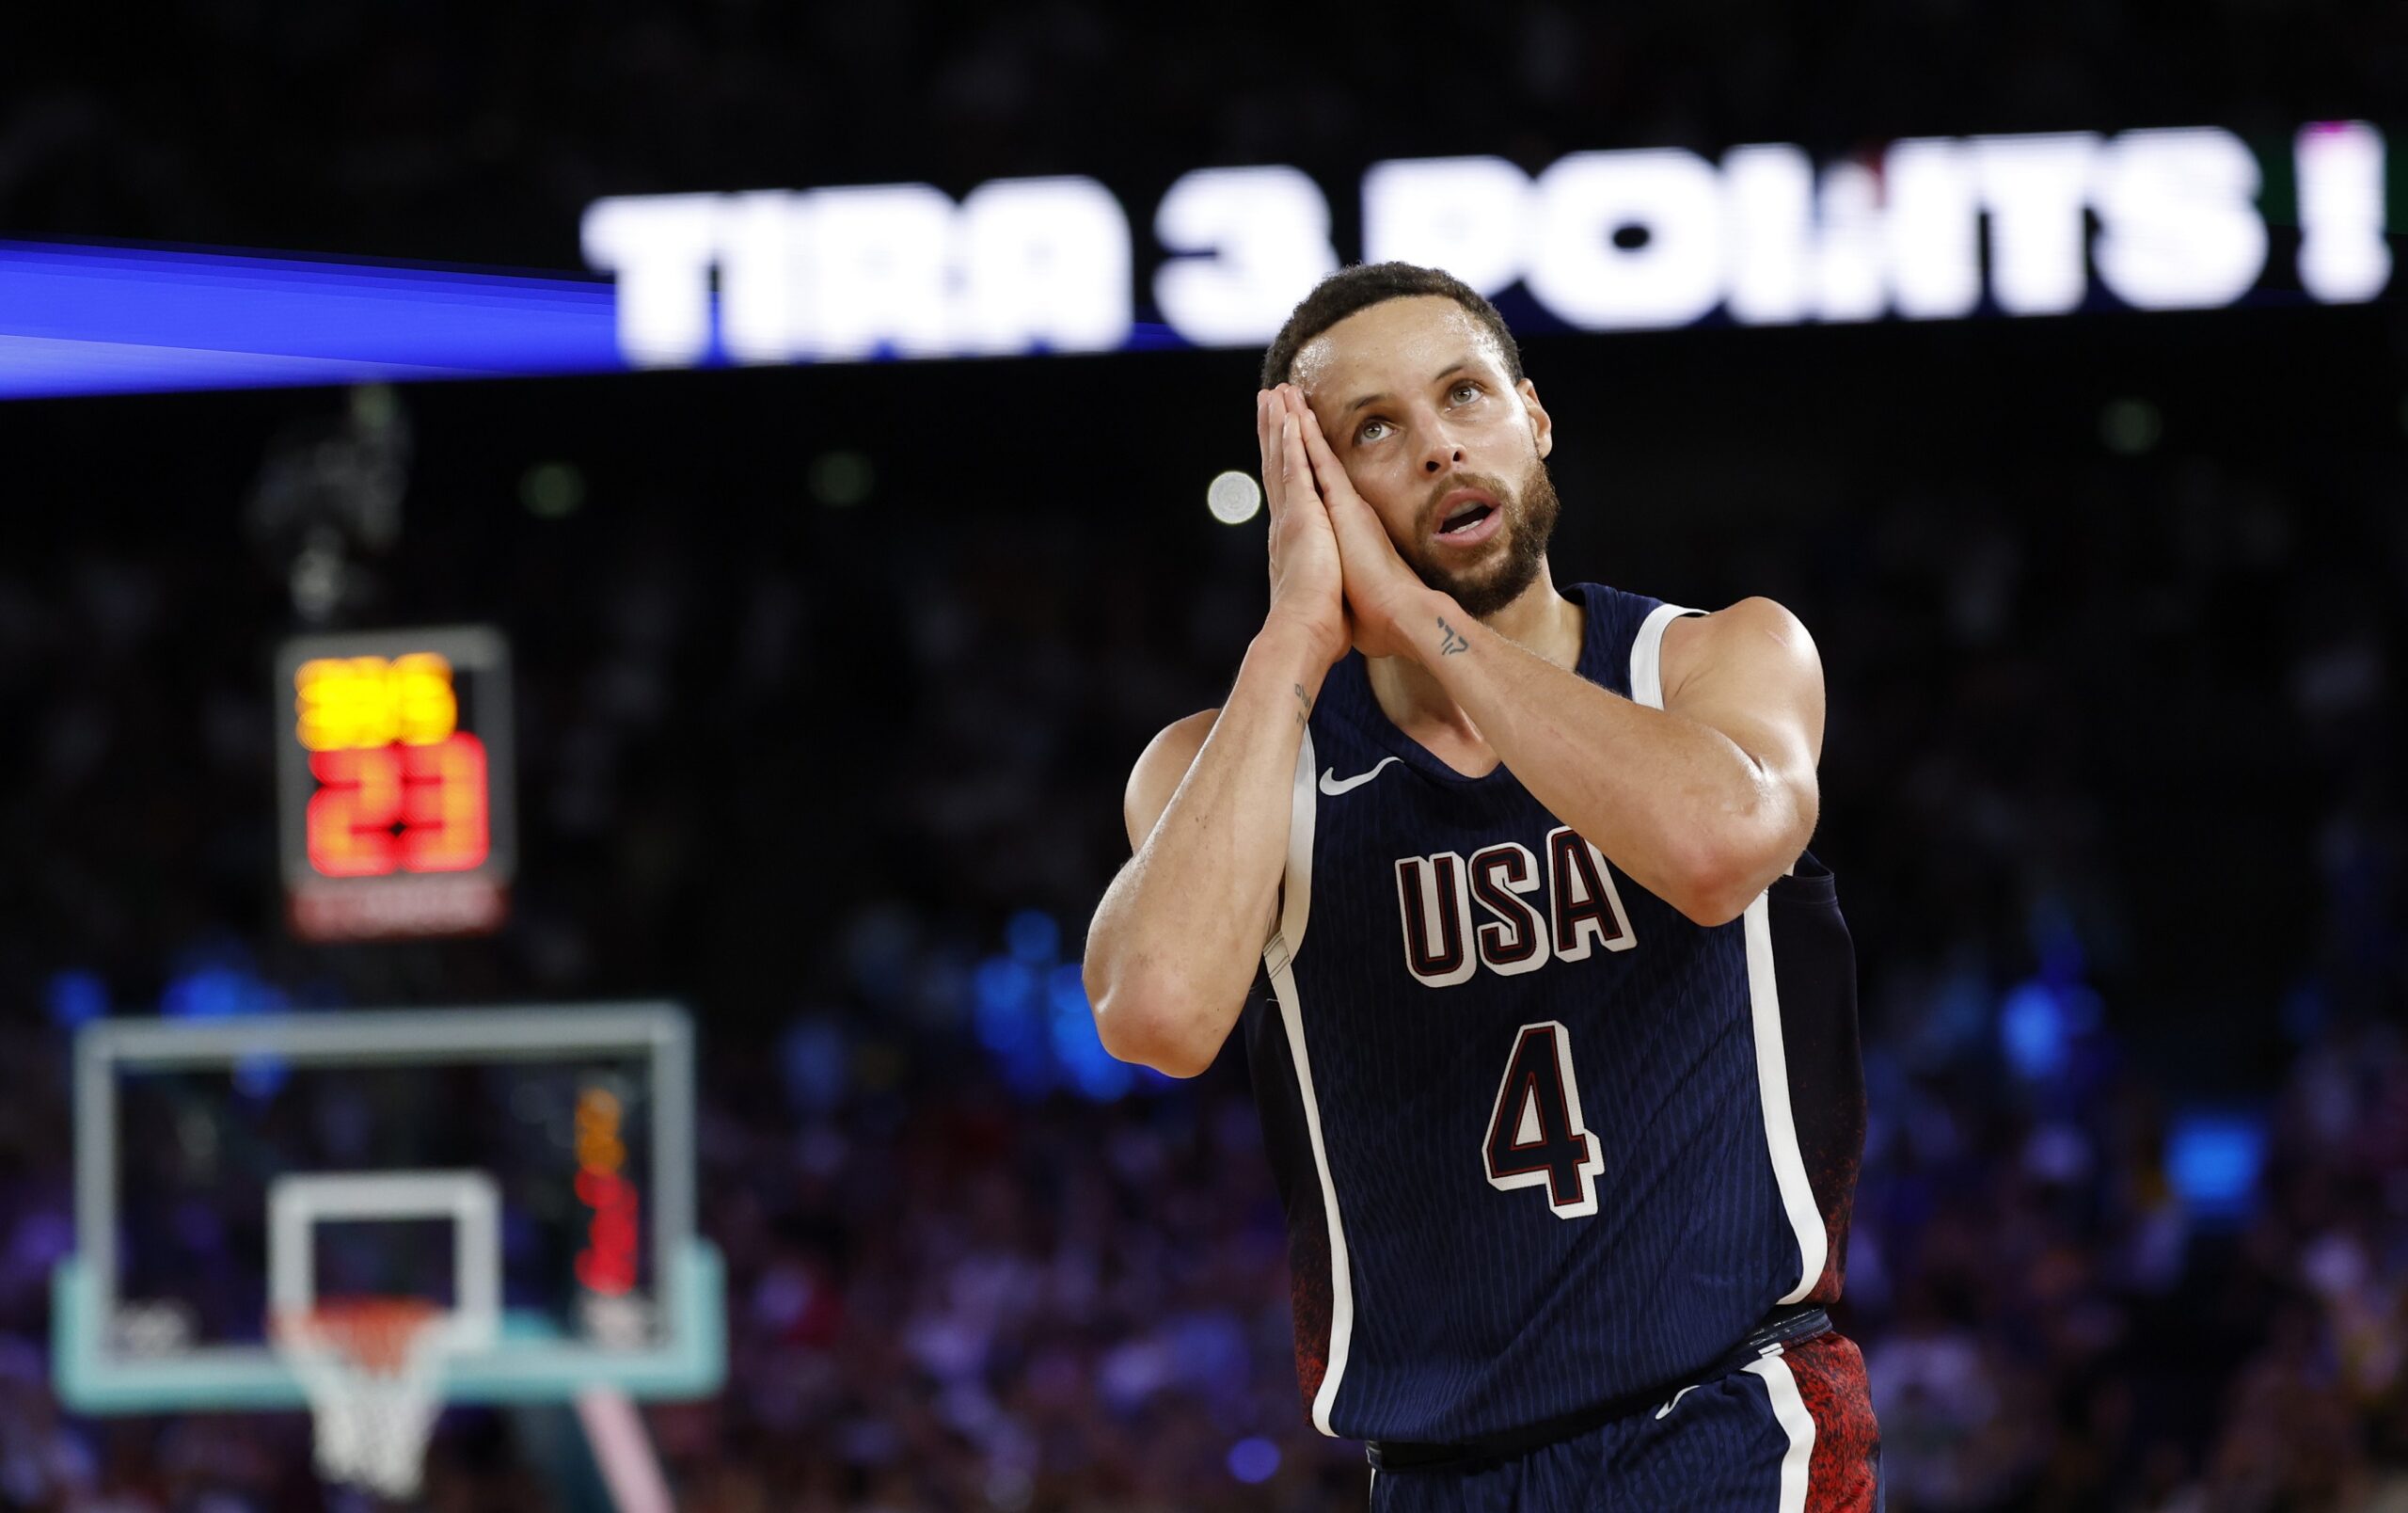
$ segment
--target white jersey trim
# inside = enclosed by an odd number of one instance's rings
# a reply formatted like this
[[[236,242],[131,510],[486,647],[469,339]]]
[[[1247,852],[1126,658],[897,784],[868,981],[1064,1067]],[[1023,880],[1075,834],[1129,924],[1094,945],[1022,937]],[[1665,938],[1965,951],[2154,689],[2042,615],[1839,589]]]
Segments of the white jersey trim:
[[[1332,1301],[1329,1340],[1323,1379],[1312,1407],[1312,1421],[1322,1434],[1337,1437],[1330,1420],[1348,1358],[1354,1312],[1349,1254],[1323,1132],[1292,964],[1308,924],[1315,814],[1314,748],[1308,729],[1302,738],[1291,804],[1291,832],[1279,926],[1266,946],[1264,959],[1280,1009],[1322,1193],[1328,1232]]]
[[[1291,835],[1283,877],[1280,914],[1273,933],[1264,948],[1266,965],[1275,973],[1301,948],[1309,916],[1311,866],[1315,813],[1314,745],[1308,728],[1301,733],[1296,774],[1291,791]]]
[[[1776,1346],[1744,1369],[1763,1378],[1775,1418],[1786,1434],[1789,1443],[1781,1466],[1778,1513],[1803,1513],[1810,1486],[1811,1459],[1817,1427],[1798,1391],[1793,1372]]]
[[[1661,642],[1666,628],[1672,618],[1705,613],[1665,602],[1650,613],[1643,621],[1632,644],[1629,661],[1629,684],[1633,702],[1660,710],[1664,708],[1661,677]]]
[[[1821,1277],[1828,1256],[1829,1241],[1805,1168],[1793,1114],[1766,896],[1760,893],[1743,913],[1747,964],[1763,1120],[1769,1155],[1784,1211],[1799,1249],[1801,1277],[1779,1300],[1782,1305],[1800,1301]],[[1632,644],[1629,671],[1632,701],[1662,710],[1661,640],[1671,619],[1699,612],[1665,602],[1646,615]]]
[[[1776,979],[1766,896],[1760,893],[1743,914],[1748,973],[1764,1129],[1782,1204],[1798,1247],[1801,1271],[1798,1283],[1778,1300],[1784,1305],[1802,1300],[1820,1278],[1826,1264],[1829,1241],[1804,1165],[1793,1113]]]

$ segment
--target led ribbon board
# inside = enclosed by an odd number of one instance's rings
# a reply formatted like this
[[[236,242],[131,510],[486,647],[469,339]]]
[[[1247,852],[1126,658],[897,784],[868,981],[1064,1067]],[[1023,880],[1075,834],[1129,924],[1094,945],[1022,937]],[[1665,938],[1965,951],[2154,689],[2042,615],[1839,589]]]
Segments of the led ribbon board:
[[[0,242],[0,397],[623,371],[628,369],[1262,345],[1313,281],[1347,261],[1402,259],[1443,267],[1491,296],[1517,290],[1540,322],[1576,330],[2046,315],[2093,309],[2209,310],[2258,300],[2343,304],[2380,298],[2392,284],[2398,177],[2377,126],[2350,121],[2307,123],[2284,141],[2206,127],[1919,138],[1826,161],[1793,144],[1574,151],[1534,169],[1490,155],[1379,161],[1344,185],[1282,165],[1195,168],[1141,201],[1079,175],[992,180],[957,198],[927,183],[608,198],[589,205],[578,231],[592,274],[547,277],[328,259]],[[1339,240],[1335,204],[1348,196],[1360,207],[1360,238]]]
[[[277,658],[277,702],[288,713],[279,740],[280,833],[289,916],[296,934],[324,941],[485,932],[502,923],[515,859],[507,646],[499,633],[485,627],[302,637],[287,643]]]
[[[1201,347],[1263,345],[1314,282],[1348,261],[1402,260],[1443,268],[1491,297],[1518,288],[1545,321],[1590,331],[1675,327],[1718,318],[1744,325],[2060,314],[2084,309],[2211,310],[2259,297],[2345,304],[2377,297],[2391,280],[2384,140],[2370,124],[2339,121],[2303,127],[2289,143],[2255,143],[2216,128],[1902,139],[1877,152],[1819,163],[1795,144],[1748,144],[1712,157],[1681,148],[1570,152],[1533,172],[1494,155],[1400,160],[1373,164],[1359,181],[1360,243],[1341,247],[1324,186],[1291,166],[1202,168],[1178,177],[1153,207],[1150,248],[1135,245],[1122,203],[1092,179],[992,180],[956,202],[928,184],[610,199],[589,207],[582,230],[588,261],[617,275],[619,346],[630,365],[657,366],[1106,350],[1157,340],[1139,321],[1132,270],[1152,263],[1151,305],[1174,338]],[[2297,226],[2295,246],[2273,237],[2274,226]]]

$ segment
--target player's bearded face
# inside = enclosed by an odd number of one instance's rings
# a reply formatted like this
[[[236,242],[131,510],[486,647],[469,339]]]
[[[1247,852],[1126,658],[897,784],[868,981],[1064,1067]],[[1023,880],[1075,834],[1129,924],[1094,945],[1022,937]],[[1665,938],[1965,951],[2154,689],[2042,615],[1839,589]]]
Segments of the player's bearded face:
[[[1356,494],[1377,513],[1399,557],[1425,584],[1451,596],[1470,616],[1488,618],[1514,601],[1541,578],[1560,506],[1544,462],[1550,449],[1553,428],[1531,383],[1512,375],[1512,364],[1493,333],[1464,307],[1442,295],[1418,295],[1384,300],[1349,314],[1299,350],[1292,368]]]
[[[1396,541],[1400,554],[1427,586],[1449,594],[1474,618],[1485,618],[1517,598],[1537,578],[1560,511],[1560,500],[1544,461],[1534,455],[1519,484],[1470,471],[1453,471],[1431,489],[1416,514],[1406,539]],[[1448,495],[1467,486],[1485,490],[1496,497],[1501,519],[1498,533],[1474,561],[1442,561],[1432,542]]]

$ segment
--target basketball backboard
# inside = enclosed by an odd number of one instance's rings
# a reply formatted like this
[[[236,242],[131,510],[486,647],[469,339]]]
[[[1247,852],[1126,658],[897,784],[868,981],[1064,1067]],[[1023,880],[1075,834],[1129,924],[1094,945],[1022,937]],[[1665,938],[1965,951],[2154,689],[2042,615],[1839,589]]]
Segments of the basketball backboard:
[[[635,1397],[695,1397],[716,1391],[725,1371],[722,1283],[718,1253],[694,1233],[693,1058],[689,1022],[673,1005],[331,1012],[182,1021],[103,1021],[86,1027],[75,1046],[76,1250],[55,1273],[54,1371],[61,1399],[88,1413],[303,1406],[306,1387],[271,1342],[270,1316],[345,1295],[426,1298],[449,1314],[453,1341],[441,1394],[447,1402],[564,1401],[590,1388],[614,1388]]]

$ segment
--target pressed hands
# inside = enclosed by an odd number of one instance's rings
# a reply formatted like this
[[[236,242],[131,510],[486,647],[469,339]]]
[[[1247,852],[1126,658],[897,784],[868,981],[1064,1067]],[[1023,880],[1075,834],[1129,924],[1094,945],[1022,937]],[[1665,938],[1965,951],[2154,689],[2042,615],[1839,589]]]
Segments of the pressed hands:
[[[1356,493],[1299,389],[1291,383],[1258,393],[1257,422],[1270,526],[1271,621],[1295,625],[1331,665],[1352,645],[1370,658],[1409,655],[1425,662],[1465,644],[1457,629],[1466,621],[1450,595],[1429,588],[1400,555],[1376,512]]]

